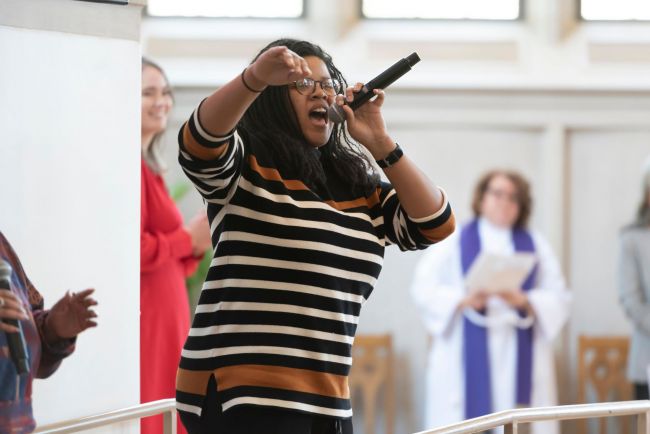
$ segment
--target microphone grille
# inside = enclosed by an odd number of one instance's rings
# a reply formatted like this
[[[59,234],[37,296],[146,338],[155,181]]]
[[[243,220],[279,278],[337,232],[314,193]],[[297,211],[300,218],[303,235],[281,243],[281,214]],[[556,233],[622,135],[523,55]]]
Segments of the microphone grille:
[[[5,260],[4,259],[0,259],[0,281],[8,281],[11,279],[12,269],[11,265]]]

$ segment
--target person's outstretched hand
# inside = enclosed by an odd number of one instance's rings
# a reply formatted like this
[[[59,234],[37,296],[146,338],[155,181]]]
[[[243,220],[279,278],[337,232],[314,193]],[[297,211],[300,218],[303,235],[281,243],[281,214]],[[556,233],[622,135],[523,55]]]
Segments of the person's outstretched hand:
[[[90,296],[96,290],[92,289],[87,289],[78,293],[72,293],[68,292],[51,308],[47,318],[46,329],[46,339],[50,342],[54,342],[58,340],[74,338],[80,333],[87,329],[97,325],[95,319],[97,315],[90,307],[97,305],[97,301]]]
[[[266,85],[285,85],[293,81],[299,80],[310,75],[311,71],[306,60],[285,46],[277,46],[269,49],[260,55],[255,62],[248,67],[256,83],[262,82]],[[247,76],[246,79],[251,80]]]

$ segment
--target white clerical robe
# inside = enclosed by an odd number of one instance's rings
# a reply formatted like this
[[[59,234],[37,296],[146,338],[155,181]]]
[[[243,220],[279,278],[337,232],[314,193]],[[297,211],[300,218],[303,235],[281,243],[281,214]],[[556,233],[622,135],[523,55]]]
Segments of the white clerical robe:
[[[429,249],[418,265],[411,290],[416,304],[420,309],[426,328],[432,338],[432,345],[428,357],[427,368],[424,430],[465,420],[464,367],[462,353],[463,331],[463,313],[458,306],[466,294],[461,264],[460,239],[458,230],[451,238]],[[558,263],[547,241],[537,233],[532,232],[538,263],[537,282],[528,293],[529,301],[534,311],[533,354],[531,407],[557,405],[553,342],[567,320],[570,306],[571,296],[567,289]],[[489,324],[488,335],[488,346],[491,375],[493,412],[515,408],[517,336],[514,320],[517,312],[499,298],[494,296],[488,299],[486,313]],[[480,219],[478,228],[482,251],[511,255],[514,251],[511,231],[494,226],[484,219]],[[532,425],[532,434],[559,434],[559,424],[555,422],[541,422]]]

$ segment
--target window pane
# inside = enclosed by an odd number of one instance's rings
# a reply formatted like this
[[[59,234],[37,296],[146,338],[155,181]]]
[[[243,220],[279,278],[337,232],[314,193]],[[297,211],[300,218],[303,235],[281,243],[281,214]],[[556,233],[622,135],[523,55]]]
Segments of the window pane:
[[[646,0],[581,0],[581,14],[584,19],[589,20],[650,20],[650,1]]]
[[[148,0],[147,10],[150,15],[161,16],[188,16],[211,17],[232,17],[236,18],[245,17],[268,18],[296,18],[301,16],[303,12],[303,0],[285,0],[278,2],[266,0],[238,0],[234,1],[220,0]]]
[[[435,19],[477,19],[514,20],[520,17],[520,0],[402,0],[398,1],[390,0],[363,0],[363,15],[368,18],[412,18]]]

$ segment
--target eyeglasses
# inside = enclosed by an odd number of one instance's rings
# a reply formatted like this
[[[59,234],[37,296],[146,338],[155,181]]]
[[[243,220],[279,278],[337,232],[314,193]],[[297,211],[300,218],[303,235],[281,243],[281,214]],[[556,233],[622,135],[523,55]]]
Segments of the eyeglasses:
[[[496,189],[489,189],[485,192],[492,195],[496,198],[500,200],[504,199],[512,203],[517,204],[519,203],[519,198],[517,194],[515,193],[511,193]]]
[[[316,87],[316,83],[320,83],[321,89],[329,96],[334,96],[338,94],[341,88],[341,85],[339,81],[335,79],[325,79],[320,81],[316,81],[310,78],[305,78],[288,84],[289,86],[295,88],[300,94],[305,95],[309,95],[313,93]]]

